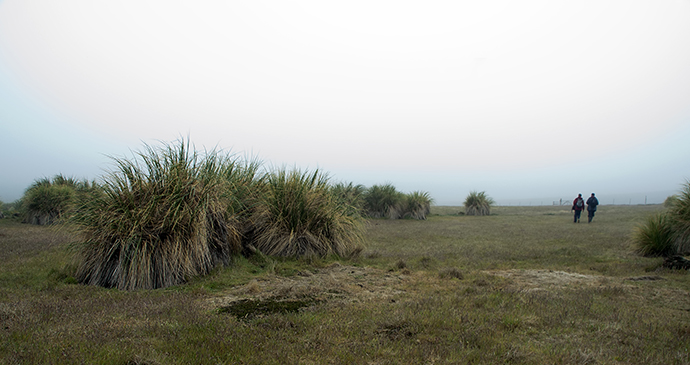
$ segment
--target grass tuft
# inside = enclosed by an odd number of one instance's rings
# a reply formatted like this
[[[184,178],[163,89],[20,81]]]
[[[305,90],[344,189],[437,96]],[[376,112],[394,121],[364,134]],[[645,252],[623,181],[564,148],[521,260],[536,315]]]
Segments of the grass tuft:
[[[490,211],[491,207],[494,203],[493,199],[487,196],[484,191],[480,192],[473,191],[469,193],[464,202],[465,210],[465,215],[477,216],[481,216],[490,215]]]
[[[403,205],[404,194],[400,192],[391,184],[386,184],[382,185],[374,185],[367,189],[364,197],[365,203],[364,208],[367,216],[374,218],[381,218],[398,219],[402,217],[403,209],[402,203]]]
[[[646,221],[642,224],[637,226],[633,232],[633,240],[636,252],[644,256],[670,256],[676,254],[684,254],[690,252],[690,181],[685,183],[680,193],[666,199],[663,205],[669,209],[665,212],[659,213],[648,217]]]
[[[667,256],[675,252],[674,241],[674,232],[671,219],[668,213],[664,212],[649,216],[643,224],[637,226],[633,233],[633,241],[635,245],[635,251],[642,256]]]
[[[20,209],[23,220],[26,223],[38,225],[45,225],[54,224],[73,213],[77,199],[84,199],[99,188],[95,183],[90,183],[86,180],[80,181],[72,177],[68,177],[58,174],[51,179],[45,178],[37,180],[28,188],[20,201],[21,205]]]
[[[236,158],[213,151],[200,154],[193,150],[189,142],[181,140],[177,143],[156,148],[146,145],[143,152],[137,152],[134,159],[113,159],[118,169],[106,176],[101,194],[96,194],[83,201],[72,220],[85,239],[76,247],[82,260],[75,277],[82,283],[129,290],[167,287],[185,282],[188,278],[209,273],[216,266],[229,264],[233,256],[241,251],[243,200],[256,168],[251,164],[243,165]]]
[[[350,205],[334,195],[329,186],[327,176],[317,170],[312,173],[295,170],[289,171],[282,169],[269,174],[266,178],[260,200],[252,216],[253,228],[253,241],[257,249],[267,255],[292,257],[301,256],[310,256],[325,257],[333,254],[343,258],[359,254],[363,248],[363,220]]]
[[[431,197],[428,192],[419,191],[415,191],[410,193],[405,196],[405,201],[404,216],[407,218],[411,218],[421,220],[425,220],[427,216],[430,212],[431,205],[433,201]]]

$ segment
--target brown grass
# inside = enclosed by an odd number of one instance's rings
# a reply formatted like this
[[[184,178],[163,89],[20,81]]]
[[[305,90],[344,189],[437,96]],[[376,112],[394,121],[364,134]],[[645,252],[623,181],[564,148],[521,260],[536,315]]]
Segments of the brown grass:
[[[69,283],[68,257],[63,250],[70,237],[67,232],[0,221],[0,324],[0,363],[179,364],[251,363],[256,364],[407,364],[505,363],[528,364],[615,364],[622,363],[673,364],[690,363],[689,273],[660,268],[661,260],[634,255],[629,238],[633,225],[658,207],[601,207],[596,225],[572,225],[570,211],[560,212],[560,207],[495,207],[492,216],[481,218],[432,214],[426,221],[373,220],[365,235],[369,245],[361,258],[351,261],[251,258],[180,286],[162,290],[121,291]],[[295,311],[266,312],[241,320],[220,309],[242,300],[270,303],[292,302],[306,304]]]

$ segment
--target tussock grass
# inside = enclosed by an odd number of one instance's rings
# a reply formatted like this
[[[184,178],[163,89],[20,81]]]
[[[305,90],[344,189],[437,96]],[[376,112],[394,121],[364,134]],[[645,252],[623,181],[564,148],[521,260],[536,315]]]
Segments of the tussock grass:
[[[364,192],[363,197],[364,203],[363,205],[364,215],[373,218],[384,218],[393,219],[410,218],[424,220],[430,212],[431,204],[434,202],[428,192],[416,191],[406,194],[399,191],[391,184],[386,184],[382,185],[373,185]]]
[[[464,202],[465,212],[466,215],[475,216],[481,216],[490,215],[491,206],[494,204],[494,200],[487,196],[485,192],[473,191],[469,193]]]
[[[633,232],[633,242],[635,243],[637,252],[645,256],[668,256],[676,254],[685,254],[690,252],[690,180],[684,184],[682,189],[679,193],[667,198],[663,205],[667,210],[649,217],[643,223],[638,225]]]
[[[273,256],[313,256],[324,257],[332,254],[342,257],[350,257],[359,253],[363,247],[363,220],[345,200],[334,195],[328,182],[328,177],[317,170],[313,172],[280,169],[266,176],[259,203],[252,214],[253,230],[253,237],[252,241],[256,248],[265,254]]]
[[[431,197],[428,192],[419,191],[415,191],[410,193],[405,196],[405,200],[404,217],[407,217],[420,220],[424,220],[430,212],[431,204],[433,203],[433,199]]]
[[[74,210],[78,199],[83,199],[88,197],[93,191],[98,189],[97,185],[86,180],[78,180],[72,177],[68,177],[58,174],[51,179],[43,178],[35,181],[26,191],[20,202],[20,209],[24,222],[31,224],[44,225],[57,223],[60,220],[70,215]]]
[[[114,159],[117,169],[108,175],[103,183],[102,192],[83,201],[72,221],[84,238],[77,248],[82,260],[77,272],[77,279],[83,283],[128,290],[160,288],[179,284],[191,277],[207,274],[216,266],[229,264],[233,256],[241,252],[241,235],[244,229],[242,220],[256,168],[254,164],[243,164],[236,158],[211,151],[203,154],[194,151],[190,143],[181,140],[176,143],[157,148],[147,145],[143,152],[137,152],[134,159]]]
[[[365,203],[364,207],[366,215],[373,218],[381,218],[398,219],[402,217],[403,209],[402,203],[403,205],[404,194],[396,189],[394,185],[387,183],[389,184],[378,185],[374,185],[368,188],[364,196]]]
[[[669,214],[672,219],[676,238],[675,244],[677,252],[682,253],[690,252],[690,181],[686,181],[681,190],[677,195],[677,199],[674,200],[669,210]]]
[[[643,224],[638,225],[633,232],[633,240],[636,246],[636,251],[643,256],[667,256],[675,253],[676,249],[674,246],[675,237],[672,219],[667,212],[650,215]]]
[[[365,204],[364,196],[366,192],[366,186],[359,184],[338,182],[338,183],[332,185],[331,190],[336,197],[341,200],[341,203],[348,207],[350,210],[349,214],[362,214]]]

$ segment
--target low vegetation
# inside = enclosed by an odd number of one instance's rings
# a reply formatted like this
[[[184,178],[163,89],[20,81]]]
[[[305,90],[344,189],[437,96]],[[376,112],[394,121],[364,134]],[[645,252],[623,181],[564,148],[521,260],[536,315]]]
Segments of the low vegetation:
[[[340,203],[344,205],[350,209],[349,214],[354,215],[363,215],[365,203],[364,196],[366,192],[366,186],[359,184],[339,182],[331,185],[331,192],[336,198],[340,200]]]
[[[45,225],[57,223],[58,221],[67,217],[73,213],[79,200],[87,199],[98,189],[97,185],[86,180],[80,180],[70,177],[65,177],[59,174],[51,179],[45,178],[37,180],[28,188],[20,202],[20,211],[24,221],[30,224]]]
[[[690,277],[687,271],[664,269],[662,258],[637,256],[629,232],[648,216],[665,210],[659,206],[600,206],[596,225],[572,225],[570,212],[562,207],[493,207],[491,215],[481,219],[456,215],[460,207],[432,207],[427,220],[370,219],[363,234],[367,247],[357,258],[317,257],[286,258],[261,255],[237,256],[234,265],[217,267],[208,274],[165,289],[124,291],[77,283],[68,247],[76,237],[63,226],[34,226],[3,218],[0,224],[0,363],[177,364],[211,364],[226,363],[271,364],[323,363],[344,364],[499,364],[686,364],[690,362],[690,312],[688,304]]]
[[[77,280],[83,283],[128,290],[135,289],[151,289],[180,284],[191,277],[208,274],[215,267],[229,264],[233,257],[241,253],[243,224],[240,219],[242,212],[232,209],[241,206],[242,195],[237,193],[243,191],[243,184],[252,182],[253,169],[230,157],[211,152],[201,155],[192,149],[190,144],[181,141],[176,145],[170,145],[159,148],[148,146],[132,159],[115,159],[118,169],[106,177],[101,192],[82,202],[71,221],[84,240],[75,245],[80,261],[76,275]]]
[[[382,218],[395,219],[410,218],[424,220],[429,213],[433,200],[429,194],[421,191],[417,191],[407,194],[400,192],[391,183],[380,185],[374,185],[365,190],[363,194],[363,205],[364,215],[373,218]]]
[[[491,207],[494,203],[493,199],[487,196],[485,192],[473,191],[469,193],[464,202],[465,212],[466,215],[475,216],[481,216],[490,215]]]
[[[267,255],[295,257],[300,256],[313,256],[324,257],[330,255],[348,257],[358,254],[363,248],[362,232],[364,222],[360,215],[355,213],[354,208],[347,203],[349,196],[339,197],[333,194],[327,176],[317,170],[312,173],[295,170],[289,171],[282,169],[267,175],[264,181],[264,187],[251,218],[254,228],[251,242],[258,250]],[[349,194],[354,192],[344,191]]]
[[[666,210],[650,216],[642,223],[635,228],[633,235],[633,239],[636,245],[637,252],[646,256],[669,256],[679,254],[685,254],[690,252],[690,181],[684,184],[682,189],[678,194],[668,197],[663,204]]]

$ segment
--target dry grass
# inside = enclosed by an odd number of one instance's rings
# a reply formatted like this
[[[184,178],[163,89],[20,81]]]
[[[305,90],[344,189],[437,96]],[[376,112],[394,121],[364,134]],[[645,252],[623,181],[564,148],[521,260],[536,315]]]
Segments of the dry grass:
[[[0,221],[0,323],[0,363],[181,364],[249,363],[254,364],[455,364],[459,363],[570,364],[690,364],[690,308],[688,304],[690,282],[689,273],[660,269],[661,259],[636,256],[629,239],[633,226],[659,207],[618,207],[602,206],[596,224],[572,225],[569,212],[559,207],[495,207],[491,216],[480,218],[438,214],[434,207],[428,220],[373,220],[365,234],[369,246],[360,259],[351,261],[251,258],[180,286],[164,290],[121,291],[73,284],[64,274],[70,262],[63,250],[70,238],[67,232]],[[221,309],[243,300],[260,301],[264,308],[278,308],[241,319]],[[285,311],[285,304],[300,304],[299,310]]]

